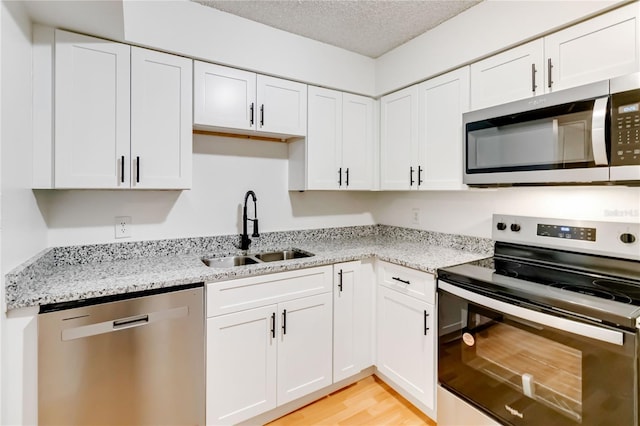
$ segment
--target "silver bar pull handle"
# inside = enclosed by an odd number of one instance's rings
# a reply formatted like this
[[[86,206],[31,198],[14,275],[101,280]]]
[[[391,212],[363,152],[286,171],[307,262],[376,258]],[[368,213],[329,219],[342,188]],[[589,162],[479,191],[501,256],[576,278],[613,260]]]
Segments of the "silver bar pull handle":
[[[140,315],[140,316],[122,319],[113,321],[113,329],[118,329],[128,327],[138,326],[147,324],[149,321],[149,315]]]
[[[608,97],[602,97],[595,100],[593,109],[592,120],[591,140],[594,159],[595,164],[605,166],[609,164],[608,161],[606,145],[606,134],[605,129],[608,101]]]

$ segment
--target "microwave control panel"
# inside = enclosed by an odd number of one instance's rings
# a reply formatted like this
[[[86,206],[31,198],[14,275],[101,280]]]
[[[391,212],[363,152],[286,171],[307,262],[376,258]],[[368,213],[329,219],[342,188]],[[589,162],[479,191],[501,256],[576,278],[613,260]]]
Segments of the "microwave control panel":
[[[617,93],[612,95],[611,116],[611,166],[630,165],[640,165],[640,89]]]

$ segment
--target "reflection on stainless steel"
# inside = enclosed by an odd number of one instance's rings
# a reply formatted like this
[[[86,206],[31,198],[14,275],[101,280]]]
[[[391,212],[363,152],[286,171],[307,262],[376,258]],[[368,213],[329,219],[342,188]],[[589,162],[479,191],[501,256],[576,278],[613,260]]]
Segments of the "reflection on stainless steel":
[[[38,413],[40,425],[204,425],[204,304],[203,287],[199,287],[101,304],[43,313],[38,316],[39,337],[38,350]]]
[[[492,415],[506,424],[529,425],[551,424],[561,426],[619,424],[638,426],[638,379],[640,312],[640,258],[636,236],[640,235],[640,224],[620,223],[494,215],[495,254],[494,258],[438,269],[439,334],[438,341],[438,377],[441,386]],[[626,233],[634,238],[619,238]]]

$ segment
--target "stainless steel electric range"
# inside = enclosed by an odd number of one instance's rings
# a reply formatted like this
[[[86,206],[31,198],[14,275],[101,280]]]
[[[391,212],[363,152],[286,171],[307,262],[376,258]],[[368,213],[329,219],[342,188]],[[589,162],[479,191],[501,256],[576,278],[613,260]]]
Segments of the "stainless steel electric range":
[[[501,423],[515,425],[638,425],[639,384],[638,380],[640,311],[640,223],[599,222],[500,215],[493,215],[494,258],[438,269],[438,376],[440,387]],[[447,416],[438,412],[439,424]]]

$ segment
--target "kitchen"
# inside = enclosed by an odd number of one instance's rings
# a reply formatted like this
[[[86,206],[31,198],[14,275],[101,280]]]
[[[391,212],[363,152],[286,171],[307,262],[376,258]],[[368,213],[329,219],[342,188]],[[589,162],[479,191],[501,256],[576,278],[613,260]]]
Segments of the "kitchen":
[[[47,247],[120,242],[114,239],[114,217],[132,217],[132,241],[237,234],[241,228],[239,208],[246,190],[254,190],[258,196],[261,232],[383,224],[485,238],[491,238],[491,215],[497,212],[521,215],[638,222],[640,192],[636,186],[578,186],[495,188],[457,191],[397,192],[289,191],[287,182],[289,154],[287,144],[202,135],[193,135],[193,183],[190,191],[162,191],[32,190],[31,149],[32,108],[31,57],[31,14],[20,2],[2,2],[2,276]],[[620,4],[616,2],[541,3],[537,2],[484,2],[376,61],[372,59],[290,35],[186,2],[112,2],[57,10],[44,8],[39,13],[60,20],[57,26],[166,51],[318,85],[376,97],[513,46]],[[3,317],[2,340],[2,417],[5,424],[34,424],[38,406],[33,397],[35,353],[24,340],[20,327],[34,327],[28,321],[33,312],[10,311],[11,326]],[[478,22],[491,22],[492,31],[486,32]],[[271,41],[267,50],[257,41]]]

